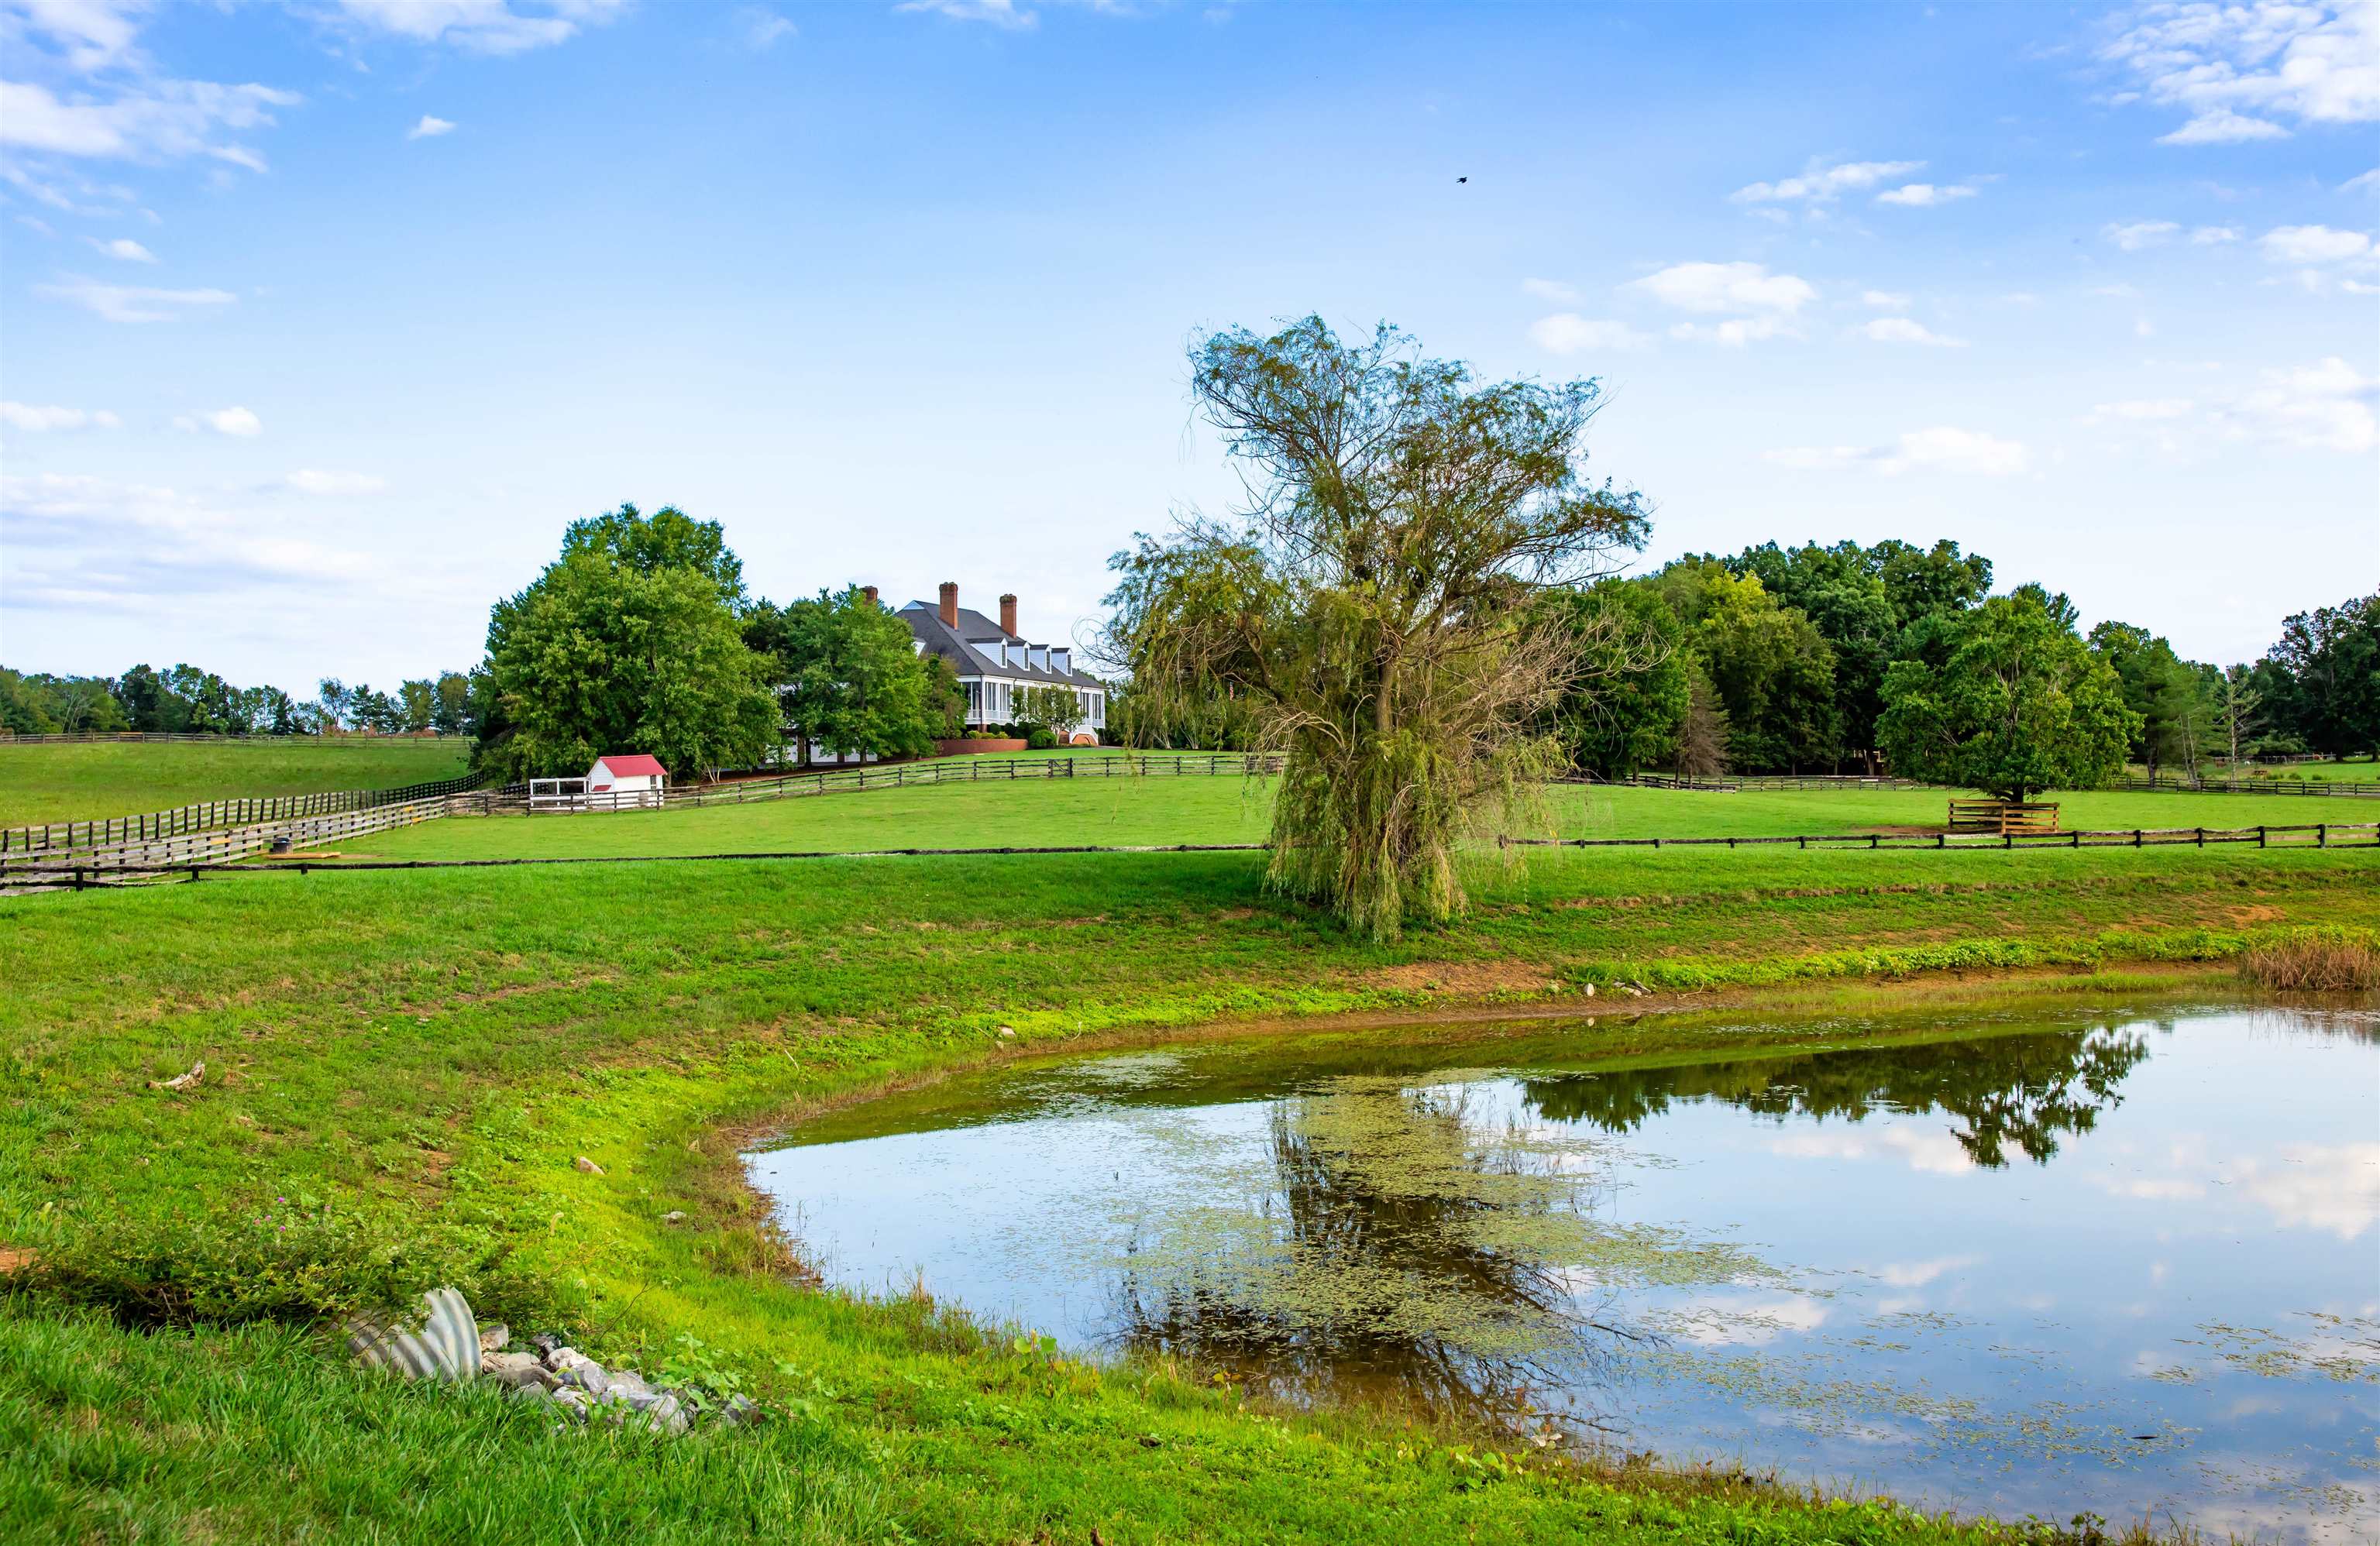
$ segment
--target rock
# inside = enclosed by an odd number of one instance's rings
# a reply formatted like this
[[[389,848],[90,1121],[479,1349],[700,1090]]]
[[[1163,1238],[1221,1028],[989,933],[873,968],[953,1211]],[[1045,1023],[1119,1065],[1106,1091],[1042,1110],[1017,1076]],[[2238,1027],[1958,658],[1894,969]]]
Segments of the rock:
[[[541,1358],[548,1358],[565,1345],[558,1335],[551,1333],[540,1333],[532,1336],[531,1343]]]
[[[510,1339],[509,1327],[504,1323],[498,1323],[480,1328],[480,1344],[483,1353],[498,1351],[507,1347]]]
[[[1012,1026],[1002,1025],[998,1028],[998,1037],[1004,1040],[1014,1039],[1017,1033]]]
[[[601,1166],[589,1157],[582,1154],[577,1157],[574,1162],[575,1167],[581,1172],[597,1176],[605,1174]]]
[[[592,1397],[603,1395],[608,1380],[606,1372],[600,1364],[571,1348],[561,1347],[545,1359],[545,1366],[561,1379],[563,1384],[576,1388]]]
[[[758,1405],[749,1398],[740,1394],[731,1395],[716,1413],[716,1421],[727,1425],[745,1425],[756,1422],[760,1419],[761,1411]]]
[[[507,1399],[552,1403],[554,1399],[552,1394],[542,1383],[533,1382],[524,1384],[512,1385],[507,1392]]]
[[[671,1210],[662,1215],[662,1222],[666,1225],[674,1226],[683,1225],[689,1215],[683,1210]]]
[[[549,1388],[559,1383],[558,1377],[541,1364],[536,1355],[525,1352],[491,1352],[481,1354],[481,1371],[483,1374],[514,1388],[535,1385],[541,1389]]]
[[[600,1394],[608,1399],[625,1401],[633,1407],[650,1404],[658,1393],[634,1371],[613,1371],[605,1378]]]
[[[1597,992],[1596,984],[1589,982],[1585,984],[1583,990],[1585,996],[1594,997]]]
[[[585,1422],[592,1412],[592,1400],[582,1390],[565,1387],[552,1394],[551,1399],[567,1412],[577,1420]]]
[[[674,1434],[686,1432],[691,1426],[691,1418],[675,1394],[663,1392],[660,1394],[650,1406],[638,1412],[638,1420],[642,1425],[657,1431]]]

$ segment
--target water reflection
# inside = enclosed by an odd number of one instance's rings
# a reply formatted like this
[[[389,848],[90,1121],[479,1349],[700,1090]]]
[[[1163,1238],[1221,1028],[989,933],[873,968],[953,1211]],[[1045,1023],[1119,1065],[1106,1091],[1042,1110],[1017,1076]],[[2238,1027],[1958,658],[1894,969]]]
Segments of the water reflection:
[[[1632,1132],[1681,1102],[1721,1102],[1769,1117],[1860,1120],[1875,1111],[1948,1114],[1958,1121],[1949,1132],[1976,1166],[2004,1167],[2010,1146],[2038,1165],[2057,1155],[2060,1136],[2093,1131],[2101,1113],[2119,1104],[2118,1086],[2150,1055],[2147,1040],[2134,1031],[2106,1027],[2084,1032],[2007,1035],[1924,1045],[1831,1050],[1742,1061],[1566,1074],[1526,1080],[1524,1086],[1530,1106],[1548,1120],[1587,1123],[1612,1132]]]
[[[1407,1088],[1399,1081],[1354,1079],[1269,1102],[1267,1118],[1270,1181],[1255,1203],[1167,1225],[1133,1242],[1118,1292],[1119,1343],[1135,1350],[1171,1353],[1229,1371],[1260,1389],[1306,1398],[1384,1400],[1516,1417],[1531,1408],[1531,1391],[1553,1379],[1608,1379],[1610,1346],[1645,1340],[1583,1297],[1578,1263],[1596,1250],[1593,1202],[1601,1178],[1576,1149],[1546,1143],[1482,1112],[1476,1090],[1465,1084]]]

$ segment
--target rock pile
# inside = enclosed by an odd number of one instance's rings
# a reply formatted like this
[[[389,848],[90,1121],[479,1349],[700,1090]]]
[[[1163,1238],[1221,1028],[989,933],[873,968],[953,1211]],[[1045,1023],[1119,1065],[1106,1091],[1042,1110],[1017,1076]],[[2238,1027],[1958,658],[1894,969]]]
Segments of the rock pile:
[[[482,1332],[481,1373],[509,1387],[516,1399],[549,1403],[575,1421],[604,1420],[673,1434],[688,1431],[698,1414],[729,1426],[752,1421],[759,1415],[758,1406],[738,1394],[707,1414],[693,1392],[651,1384],[633,1370],[610,1371],[553,1336],[543,1334],[533,1340],[534,1351],[507,1351],[509,1330],[500,1324]]]
[[[552,1335],[533,1338],[534,1351],[508,1351],[511,1333],[503,1323],[480,1327],[459,1292],[442,1287],[422,1296],[425,1314],[418,1326],[360,1319],[348,1323],[349,1347],[365,1363],[394,1369],[407,1377],[465,1382],[483,1376],[507,1386],[514,1398],[550,1404],[577,1423],[600,1420],[671,1434],[686,1432],[699,1416],[715,1424],[737,1425],[757,1420],[760,1408],[740,1394],[708,1407],[695,1390],[653,1385],[633,1371],[609,1371]]]

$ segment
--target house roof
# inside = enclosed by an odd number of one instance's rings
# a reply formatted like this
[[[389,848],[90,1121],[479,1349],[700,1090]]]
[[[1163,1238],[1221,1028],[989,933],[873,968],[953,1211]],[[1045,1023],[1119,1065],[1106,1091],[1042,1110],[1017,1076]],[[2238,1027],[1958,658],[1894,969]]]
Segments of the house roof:
[[[955,630],[942,622],[937,607],[923,601],[912,601],[897,612],[926,648],[950,660],[960,678],[975,676],[1099,689],[1105,685],[1096,677],[1076,668],[1062,671],[1019,662],[1002,664],[994,652],[1002,641],[1018,646],[1028,642],[1020,635],[1004,633],[996,622],[971,609],[960,608]]]
[[[606,768],[615,777],[656,776],[666,777],[666,770],[657,759],[648,755],[631,754],[627,755],[608,755],[599,758],[599,764]]]

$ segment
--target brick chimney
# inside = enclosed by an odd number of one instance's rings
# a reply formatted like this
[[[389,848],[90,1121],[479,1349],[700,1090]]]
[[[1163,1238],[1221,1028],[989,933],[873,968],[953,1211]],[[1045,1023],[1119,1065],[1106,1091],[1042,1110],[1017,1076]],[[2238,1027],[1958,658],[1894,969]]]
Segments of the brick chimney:
[[[879,586],[868,585],[861,587],[862,594],[867,603],[872,606],[879,604]]]
[[[1017,598],[1014,593],[1002,595],[1000,598],[1001,612],[1000,617],[1001,628],[1005,635],[1018,636],[1017,617]]]
[[[946,626],[955,628],[958,624],[958,586],[956,582],[945,581],[941,584],[939,598],[939,615]]]

